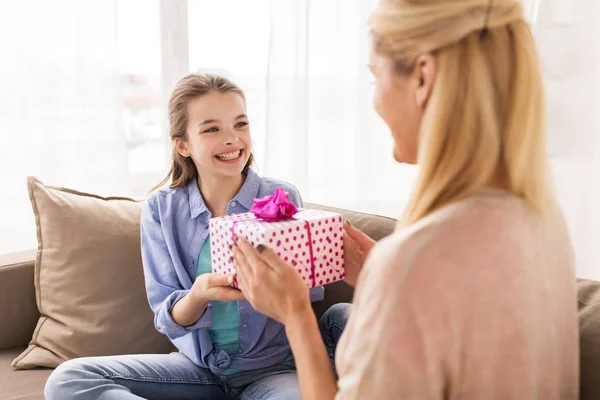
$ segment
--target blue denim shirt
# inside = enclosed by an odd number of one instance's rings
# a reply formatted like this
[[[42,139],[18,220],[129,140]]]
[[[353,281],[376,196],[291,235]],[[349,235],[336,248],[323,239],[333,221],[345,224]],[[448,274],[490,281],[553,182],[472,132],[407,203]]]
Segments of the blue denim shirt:
[[[239,321],[239,353],[233,355],[214,349],[207,330],[212,326],[212,311],[210,303],[199,320],[191,326],[185,327],[178,325],[172,318],[170,312],[175,303],[188,293],[196,277],[198,255],[209,234],[209,221],[211,213],[205,204],[195,179],[187,187],[175,189],[168,188],[157,190],[150,194],[143,208],[141,223],[141,244],[147,296],[155,316],[154,320],[156,329],[167,336],[179,350],[200,367],[207,368],[218,374],[229,368],[240,370],[252,370],[273,366],[284,362],[290,354],[290,349],[283,325],[255,311],[247,301],[238,301]],[[227,214],[245,213],[251,209],[254,199],[273,194],[275,188],[282,188],[289,192],[289,198],[297,207],[302,207],[302,200],[296,188],[288,183],[268,178],[261,178],[250,168],[244,183],[239,192],[228,204]],[[311,289],[311,301],[323,300],[324,287]]]

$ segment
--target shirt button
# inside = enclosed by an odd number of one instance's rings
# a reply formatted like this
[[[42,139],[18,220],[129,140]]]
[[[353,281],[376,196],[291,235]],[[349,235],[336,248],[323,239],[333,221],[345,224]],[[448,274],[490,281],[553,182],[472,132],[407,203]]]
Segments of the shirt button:
[[[230,207],[236,207],[237,206],[237,202],[236,201],[232,201],[230,205],[232,206]]]
[[[248,327],[248,324],[244,323],[242,326],[243,329],[244,327],[244,329]]]

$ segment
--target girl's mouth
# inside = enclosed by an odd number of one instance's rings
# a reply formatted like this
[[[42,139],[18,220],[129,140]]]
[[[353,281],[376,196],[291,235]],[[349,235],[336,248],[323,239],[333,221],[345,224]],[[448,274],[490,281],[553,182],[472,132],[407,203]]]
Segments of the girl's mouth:
[[[240,159],[243,155],[244,149],[239,149],[226,153],[222,153],[215,156],[219,161],[231,163],[236,161]]]

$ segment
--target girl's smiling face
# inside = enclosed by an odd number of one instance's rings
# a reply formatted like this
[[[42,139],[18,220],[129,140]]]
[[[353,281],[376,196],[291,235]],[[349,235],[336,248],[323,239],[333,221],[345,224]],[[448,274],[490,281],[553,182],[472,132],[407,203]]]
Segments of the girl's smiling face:
[[[232,177],[241,174],[251,154],[251,138],[245,102],[239,94],[232,92],[224,93],[212,92],[193,99],[187,104],[188,120],[185,140],[176,139],[176,149],[183,157],[191,157],[200,177]]]

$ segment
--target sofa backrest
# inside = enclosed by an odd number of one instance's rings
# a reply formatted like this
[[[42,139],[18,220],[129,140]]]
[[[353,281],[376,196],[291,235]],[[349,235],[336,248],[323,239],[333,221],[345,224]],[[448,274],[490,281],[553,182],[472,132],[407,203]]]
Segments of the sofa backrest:
[[[579,322],[580,328],[580,371],[581,377],[580,398],[584,400],[600,399],[600,283],[588,280],[578,279],[577,283],[578,289]]]
[[[0,349],[5,349],[26,346],[30,341],[39,316],[39,312],[36,305],[36,301],[33,277],[34,275],[34,261],[7,265],[0,265]]]

